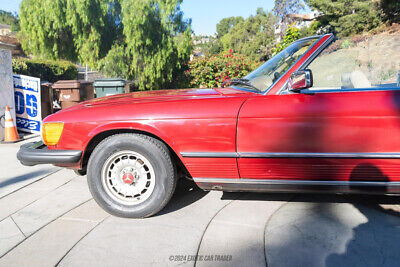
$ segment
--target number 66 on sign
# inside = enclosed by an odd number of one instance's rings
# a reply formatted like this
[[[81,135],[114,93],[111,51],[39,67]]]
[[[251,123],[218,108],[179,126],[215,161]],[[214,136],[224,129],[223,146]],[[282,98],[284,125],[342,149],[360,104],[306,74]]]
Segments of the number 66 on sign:
[[[18,129],[24,131],[32,133],[40,133],[41,117],[41,94],[40,79],[38,78],[21,75],[13,75],[15,99],[16,123]]]

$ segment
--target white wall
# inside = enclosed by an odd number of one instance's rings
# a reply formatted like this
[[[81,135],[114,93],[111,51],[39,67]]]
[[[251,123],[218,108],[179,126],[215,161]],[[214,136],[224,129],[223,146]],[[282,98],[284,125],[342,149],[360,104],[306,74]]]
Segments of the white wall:
[[[8,105],[11,110],[11,114],[14,120],[14,125],[16,121],[15,116],[14,92],[13,85],[12,66],[11,51],[7,50],[0,49],[0,116],[4,116],[5,106]],[[1,119],[0,128],[0,141],[4,139],[4,119]]]

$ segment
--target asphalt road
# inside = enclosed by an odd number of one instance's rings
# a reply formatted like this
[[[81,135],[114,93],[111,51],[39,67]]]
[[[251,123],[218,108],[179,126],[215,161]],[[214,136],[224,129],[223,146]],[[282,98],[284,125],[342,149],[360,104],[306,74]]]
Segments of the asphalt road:
[[[24,167],[16,161],[15,154],[20,144],[0,145],[0,266],[175,266],[179,265],[198,266],[286,266],[398,266],[400,259],[399,247],[400,233],[400,197],[390,197],[302,194],[268,194],[205,192],[189,181],[181,181],[172,200],[162,212],[150,218],[138,220],[113,217],[106,213],[93,201],[87,187],[86,178],[77,176],[71,171],[50,166]]]

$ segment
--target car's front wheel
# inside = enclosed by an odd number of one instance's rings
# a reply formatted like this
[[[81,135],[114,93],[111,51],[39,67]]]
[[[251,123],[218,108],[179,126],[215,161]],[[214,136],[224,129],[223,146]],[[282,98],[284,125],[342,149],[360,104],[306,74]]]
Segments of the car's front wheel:
[[[137,134],[118,134],[107,138],[100,143],[92,153],[88,165],[88,182],[89,188],[96,202],[108,212],[116,216],[132,218],[141,218],[153,215],[161,210],[169,201],[175,189],[176,183],[176,174],[169,150],[162,142],[158,140],[145,135]]]

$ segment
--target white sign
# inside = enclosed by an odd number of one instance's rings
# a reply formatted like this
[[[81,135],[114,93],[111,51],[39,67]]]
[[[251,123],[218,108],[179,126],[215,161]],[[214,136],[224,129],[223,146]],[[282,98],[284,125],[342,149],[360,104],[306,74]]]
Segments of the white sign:
[[[14,87],[15,101],[16,121],[16,125],[18,129],[24,131],[34,133],[40,133],[41,127],[41,93],[40,80],[41,79],[22,75],[13,75]]]

